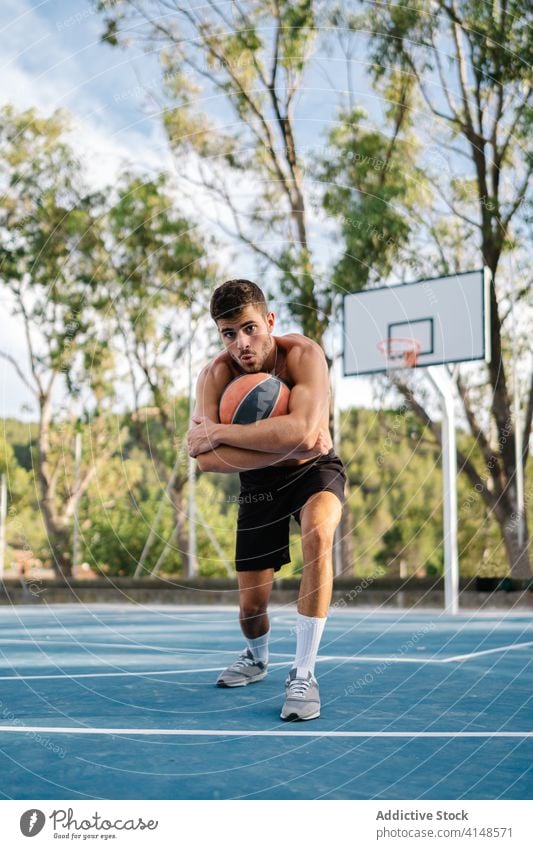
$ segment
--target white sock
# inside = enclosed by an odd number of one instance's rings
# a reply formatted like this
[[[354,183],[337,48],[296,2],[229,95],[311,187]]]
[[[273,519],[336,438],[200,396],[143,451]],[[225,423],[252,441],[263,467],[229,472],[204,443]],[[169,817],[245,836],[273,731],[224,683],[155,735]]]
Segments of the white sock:
[[[270,633],[270,628],[265,634],[253,639],[246,638],[247,645],[253,655],[255,660],[262,662],[266,664],[269,658],[268,644]]]
[[[309,672],[314,675],[315,664],[319,646],[327,618],[310,617],[297,613],[296,639],[296,654],[292,669],[297,668],[297,677],[301,677],[306,678]]]

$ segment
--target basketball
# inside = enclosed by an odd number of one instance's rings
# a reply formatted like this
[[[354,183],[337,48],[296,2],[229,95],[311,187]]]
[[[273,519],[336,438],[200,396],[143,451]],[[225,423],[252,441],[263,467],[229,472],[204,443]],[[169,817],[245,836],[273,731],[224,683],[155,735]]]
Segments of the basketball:
[[[255,373],[241,376],[233,380],[226,388],[221,398],[219,406],[219,413],[221,424],[250,424],[266,418],[287,414],[290,391],[283,381],[266,373]]]

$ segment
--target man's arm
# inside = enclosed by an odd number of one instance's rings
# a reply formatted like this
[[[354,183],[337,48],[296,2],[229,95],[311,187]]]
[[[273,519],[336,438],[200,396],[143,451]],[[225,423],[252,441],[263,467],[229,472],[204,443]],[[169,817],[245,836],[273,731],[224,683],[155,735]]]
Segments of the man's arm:
[[[294,457],[301,459],[307,459],[321,452],[319,447],[309,451],[280,452],[279,455],[268,452],[221,445],[215,449],[199,454],[196,458],[201,471],[211,472],[232,473],[266,467],[279,461]],[[231,376],[223,364],[210,364],[200,372],[197,384],[194,416],[205,416],[215,423],[219,423],[219,400]]]
[[[198,453],[223,445],[265,452],[271,454],[289,454],[295,451],[309,451],[315,446],[320,432],[320,424],[329,410],[329,379],[327,365],[324,354],[318,345],[312,343],[305,346],[303,350],[296,352],[290,363],[291,373],[295,383],[290,395],[288,415],[270,418],[246,425],[203,424],[197,426],[204,429],[205,438],[201,441],[209,447],[200,449]],[[211,415],[204,413],[208,418],[213,419]],[[218,407],[217,418],[213,420],[218,422]]]
[[[325,449],[321,450],[316,448],[307,452],[300,452],[276,454],[233,447],[225,445],[221,445],[215,449],[198,455],[196,459],[200,470],[206,472],[233,473],[247,471],[265,467],[289,458],[307,459],[315,456],[320,453],[325,453]]]

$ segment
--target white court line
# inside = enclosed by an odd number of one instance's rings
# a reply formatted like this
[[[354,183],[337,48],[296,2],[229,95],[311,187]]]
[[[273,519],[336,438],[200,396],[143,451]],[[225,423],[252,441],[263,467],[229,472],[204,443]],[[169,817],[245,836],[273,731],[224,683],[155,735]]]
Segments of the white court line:
[[[31,639],[9,638],[0,638],[0,645],[5,644],[26,645],[38,648],[43,648],[49,645],[64,645],[83,650],[93,647],[101,647],[109,649],[123,649],[162,652],[176,655],[193,653],[209,655],[224,654],[235,654],[234,647],[227,649],[197,649],[193,648],[152,646],[148,644],[116,643],[106,643],[77,640]],[[325,655],[318,658],[320,660],[350,662],[389,662],[418,663],[422,662],[433,663],[447,662],[441,658],[408,657],[398,656],[334,655]],[[269,655],[294,659],[294,653],[277,652],[271,651]]]
[[[390,664],[397,663],[440,664],[455,662],[477,657],[482,655],[522,648],[533,645],[533,641],[526,643],[509,645],[479,652],[447,658],[402,657],[394,656],[322,656],[317,658],[317,662],[343,662],[362,663],[377,662]],[[137,677],[178,675],[207,672],[220,672],[224,667],[218,666],[179,670],[111,672],[44,674],[30,675],[18,675],[0,676],[0,681],[16,681],[62,679],[121,677]],[[287,662],[277,662],[268,664],[270,668],[287,666]],[[275,656],[293,658],[294,655],[276,653]],[[179,649],[175,652],[179,656]]]
[[[187,654],[220,655],[234,655],[236,651],[234,645],[227,649],[208,649],[162,646],[139,643],[121,643],[84,641],[81,636],[79,640],[38,639],[0,638],[0,645],[26,645],[41,649],[49,645],[64,645],[83,650],[100,647],[108,649],[121,649],[141,651],[150,651],[174,654],[174,655]],[[270,650],[270,656],[294,658],[294,653],[276,652]]]
[[[25,645],[37,647],[43,647],[49,645],[64,645],[83,649],[93,647],[101,647],[109,649],[119,648],[122,649],[150,651],[157,651],[178,654],[176,653],[225,654],[233,652],[234,648],[224,649],[211,649],[177,648],[170,646],[161,646],[139,643],[121,643],[84,641],[82,636],[76,640],[68,640],[50,639],[39,637],[30,639],[12,638],[0,638],[0,645]]]
[[[0,676],[0,681],[14,681],[61,679],[96,678],[115,677],[140,677],[160,675],[180,675],[192,673],[213,672],[219,672],[223,670],[223,666],[177,670],[109,672],[48,674]],[[356,662],[416,663],[423,664],[446,662],[441,659],[409,658],[356,656],[323,656],[317,658],[317,662],[326,662],[347,661]],[[269,668],[288,666],[288,661],[269,663]],[[292,660],[294,655],[286,654],[287,658]],[[279,653],[275,656],[285,656]]]
[[[511,644],[503,646],[462,655],[458,655],[446,658],[443,662],[447,663],[460,661],[481,656],[495,653],[519,649],[533,646],[533,641]]]
[[[446,662],[446,659],[420,656],[414,657],[410,657],[394,655],[390,656],[382,656],[350,655],[352,656],[325,655],[317,658],[317,661],[326,661],[330,662],[335,661],[361,663],[372,662],[397,663],[439,664]]]
[[[533,738],[533,731],[500,732],[427,732],[393,731],[331,731],[249,730],[201,729],[158,729],[116,728],[61,727],[19,726],[0,726],[0,733],[20,733],[98,735],[171,736],[264,737],[288,736],[293,737],[330,737],[334,738],[361,737],[434,738]]]
[[[220,672],[225,668],[221,666],[215,667],[175,670],[115,672],[76,673],[70,674],[66,672],[61,674],[43,674],[23,676],[23,675],[0,676],[0,681],[16,681],[37,680],[60,679],[68,679],[110,677],[139,677],[163,675],[180,675],[192,673],[211,672]],[[279,662],[275,663],[270,663],[268,667],[285,667],[289,664],[285,662]]]
[[[121,643],[84,641],[82,637],[78,640],[41,639],[0,638],[0,645],[26,645],[41,649],[49,645],[62,645],[83,650],[100,647],[108,649],[121,649],[141,651],[150,651],[174,654],[178,656],[182,654],[202,654],[207,655],[232,654],[236,653],[234,647],[226,649],[202,649],[152,645],[140,643]],[[423,662],[440,663],[445,662],[442,658],[405,657],[393,656],[389,657],[357,655],[341,656],[326,655],[317,659],[330,661],[355,662],[393,662],[416,663]],[[284,657],[294,659],[294,653],[277,652],[271,651],[270,656]]]

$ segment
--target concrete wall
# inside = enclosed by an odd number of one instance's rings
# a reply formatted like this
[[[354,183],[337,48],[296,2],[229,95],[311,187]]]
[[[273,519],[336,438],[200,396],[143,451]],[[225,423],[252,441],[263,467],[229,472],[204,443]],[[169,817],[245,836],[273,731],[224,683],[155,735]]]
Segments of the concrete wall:
[[[239,601],[236,581],[224,580],[202,579],[180,583],[168,580],[135,580],[117,579],[72,581],[67,585],[54,581],[46,580],[6,580],[0,584],[0,604],[7,605],[21,604],[104,603],[215,605],[226,604],[236,605]],[[404,581],[357,579],[339,580],[335,582],[332,605],[337,608],[357,606],[411,608],[442,608],[444,603],[444,588],[441,580],[434,581],[411,579]],[[518,585],[512,582],[504,583],[505,590],[488,586],[486,591],[480,591],[475,581],[462,583],[460,594],[460,607],[465,608],[478,608],[533,609],[533,586]],[[293,604],[297,601],[299,582],[291,579],[275,581],[271,602],[277,604]]]

